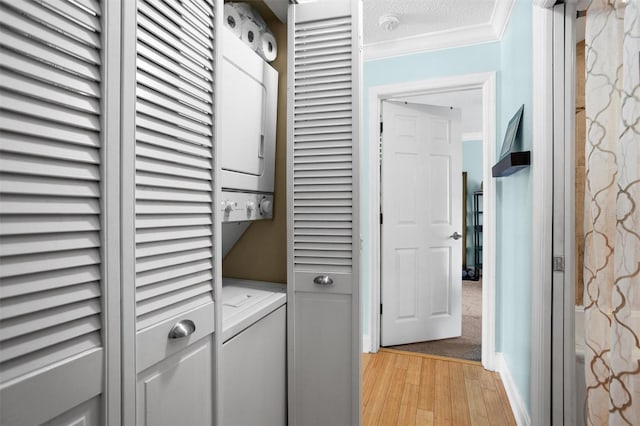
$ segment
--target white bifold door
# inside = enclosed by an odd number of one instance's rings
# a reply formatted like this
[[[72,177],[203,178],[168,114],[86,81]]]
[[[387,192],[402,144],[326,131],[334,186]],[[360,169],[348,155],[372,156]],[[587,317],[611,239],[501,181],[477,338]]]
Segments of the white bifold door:
[[[105,420],[106,342],[110,326],[106,322],[107,251],[105,247],[107,215],[105,207],[105,179],[107,143],[104,94],[106,78],[103,19],[108,6],[97,1],[67,2],[51,1],[35,2],[16,0],[0,4],[0,308],[0,425],[61,424],[100,424]]]
[[[382,204],[383,222],[381,226],[382,293],[381,344],[385,346],[461,336],[461,241],[462,225],[460,111],[450,108],[386,101],[383,105],[382,172]]]
[[[359,367],[361,340],[359,300],[358,151],[360,120],[360,2],[344,0],[291,5],[289,10],[288,121],[288,300],[289,425],[358,425],[360,420]]]
[[[136,368],[137,376],[136,409],[137,425],[205,425],[214,423],[214,362],[216,354],[214,339],[214,249],[216,240],[214,214],[214,128],[214,16],[218,13],[212,0],[190,0],[171,2],[139,0],[137,6],[135,153],[135,236]]]

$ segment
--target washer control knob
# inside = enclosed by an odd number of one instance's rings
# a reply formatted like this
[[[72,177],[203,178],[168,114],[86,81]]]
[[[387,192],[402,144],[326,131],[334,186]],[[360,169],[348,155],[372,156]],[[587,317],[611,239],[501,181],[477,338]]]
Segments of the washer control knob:
[[[255,209],[255,202],[251,201],[248,201],[246,204],[246,209],[248,214],[251,214]]]
[[[224,204],[224,212],[227,214],[229,214],[232,210],[234,206],[234,203],[231,201],[225,201]]]
[[[272,205],[272,201],[266,198],[265,198],[261,200],[259,208],[260,208],[260,213],[263,215],[270,215],[272,212],[273,207]]]

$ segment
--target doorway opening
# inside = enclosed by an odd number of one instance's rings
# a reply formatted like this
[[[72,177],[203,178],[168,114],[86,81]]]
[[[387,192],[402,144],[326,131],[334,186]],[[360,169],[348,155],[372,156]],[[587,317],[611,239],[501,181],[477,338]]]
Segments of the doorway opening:
[[[456,228],[441,241],[439,254],[458,252],[456,264],[451,265],[452,278],[458,281],[458,295],[440,291],[440,306],[447,306],[451,309],[440,309],[443,318],[457,311],[460,317],[461,329],[457,339],[444,340],[436,334],[447,326],[436,322],[435,338],[440,342],[414,342],[401,349],[434,354],[434,347],[441,351],[435,355],[480,360],[485,368],[494,370],[495,340],[495,276],[495,183],[489,173],[495,157],[495,73],[482,73],[371,88],[370,123],[370,140],[379,143],[387,127],[379,127],[385,103],[395,102],[418,105],[413,110],[433,108],[437,104],[455,108],[475,97],[478,104],[474,119],[477,123],[475,130],[467,117],[466,122],[469,126],[457,134],[459,145],[468,144],[471,150],[479,150],[474,155],[480,164],[474,164],[473,183],[469,184],[469,173],[467,169],[467,186],[462,185],[462,150],[459,154],[459,175],[450,174],[456,179],[445,179],[438,184],[456,185],[460,193],[456,209],[450,204],[449,218],[458,215]],[[370,181],[374,187],[371,202],[372,270],[371,309],[370,323],[371,351],[376,352],[382,346],[396,346],[386,343],[384,326],[385,282],[388,278],[389,266],[385,268],[384,247],[388,247],[389,236],[385,242],[378,215],[383,212],[383,225],[388,216],[384,210],[382,151],[372,149],[370,160]],[[423,276],[444,270],[428,260],[420,271]],[[449,237],[455,241],[461,236],[463,241],[445,248],[443,244]],[[454,259],[443,255],[440,260]],[[465,186],[468,193],[461,194]],[[453,308],[452,303],[461,304]]]

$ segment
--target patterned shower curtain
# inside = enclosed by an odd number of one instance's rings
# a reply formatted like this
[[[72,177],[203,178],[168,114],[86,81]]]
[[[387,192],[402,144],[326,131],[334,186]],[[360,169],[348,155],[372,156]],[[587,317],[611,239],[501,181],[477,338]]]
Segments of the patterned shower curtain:
[[[586,47],[586,106],[587,128],[586,156],[584,293],[586,342],[585,367],[587,392],[586,417],[588,425],[640,425],[640,56],[640,0],[593,0],[587,12]]]

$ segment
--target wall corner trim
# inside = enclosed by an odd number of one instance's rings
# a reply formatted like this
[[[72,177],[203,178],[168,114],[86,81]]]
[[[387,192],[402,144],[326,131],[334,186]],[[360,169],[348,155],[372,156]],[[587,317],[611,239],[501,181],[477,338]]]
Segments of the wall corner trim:
[[[501,352],[495,352],[495,359],[496,369],[499,373],[512,410],[517,424],[521,426],[531,426],[531,419],[521,395],[520,394],[503,355]]]
[[[491,24],[495,33],[497,40],[501,40],[503,36],[510,18],[513,9],[515,4],[515,0],[510,0],[506,1],[497,1],[491,20]]]
[[[364,45],[364,61],[383,59],[431,51],[462,47],[500,41],[504,33],[516,0],[502,0],[497,2],[490,20],[486,23],[455,28],[447,30],[382,41]]]

